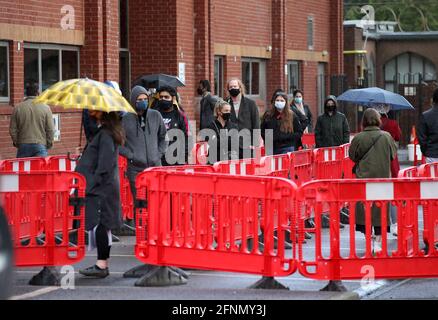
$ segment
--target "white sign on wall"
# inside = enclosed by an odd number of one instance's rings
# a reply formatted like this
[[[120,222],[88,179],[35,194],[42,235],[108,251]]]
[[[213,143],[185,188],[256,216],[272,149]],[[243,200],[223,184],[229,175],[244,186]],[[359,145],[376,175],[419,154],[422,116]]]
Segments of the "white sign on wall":
[[[75,28],[75,11],[73,6],[69,5],[65,5],[61,8],[61,12],[63,15],[60,22],[60,27],[61,25],[62,30],[74,30]]]
[[[178,76],[181,81],[181,82],[185,84],[185,63],[180,62],[178,66],[179,66],[178,70],[179,68]]]
[[[52,114],[54,127],[54,141],[60,141],[60,114]]]

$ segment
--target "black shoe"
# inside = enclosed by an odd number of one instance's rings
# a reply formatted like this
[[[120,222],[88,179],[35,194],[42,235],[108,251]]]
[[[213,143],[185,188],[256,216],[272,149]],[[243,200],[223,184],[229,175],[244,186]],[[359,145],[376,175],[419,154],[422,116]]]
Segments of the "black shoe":
[[[306,232],[305,233],[305,239],[312,239],[312,235],[310,233]]]
[[[321,227],[324,228],[329,228],[330,226],[330,221],[328,216],[324,214],[322,214],[321,217]]]
[[[109,270],[108,268],[102,269],[97,266],[98,265],[94,265],[85,269],[79,270],[79,273],[85,276],[101,278],[104,278],[108,276],[109,274]]]
[[[315,226],[314,219],[312,218],[308,218],[310,219],[306,219],[305,222],[305,228],[314,228]]]

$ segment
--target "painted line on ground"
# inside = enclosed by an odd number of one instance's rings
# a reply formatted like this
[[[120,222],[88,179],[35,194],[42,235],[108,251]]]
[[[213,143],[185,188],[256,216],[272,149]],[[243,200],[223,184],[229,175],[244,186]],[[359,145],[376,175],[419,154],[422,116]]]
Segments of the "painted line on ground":
[[[62,287],[46,287],[41,289],[35,290],[35,291],[20,295],[13,296],[8,300],[23,300],[37,297],[60,289]]]

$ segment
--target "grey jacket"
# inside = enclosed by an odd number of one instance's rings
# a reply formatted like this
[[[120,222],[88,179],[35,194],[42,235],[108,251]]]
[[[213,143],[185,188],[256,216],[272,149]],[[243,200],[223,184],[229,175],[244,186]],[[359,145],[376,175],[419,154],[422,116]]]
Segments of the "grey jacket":
[[[166,129],[161,115],[157,110],[147,109],[146,126],[144,132],[142,129],[140,124],[138,115],[130,113],[126,114],[122,119],[122,124],[125,131],[126,137],[125,145],[120,147],[120,154],[128,159],[128,178],[131,180],[135,180],[136,174],[149,167],[161,166],[161,158],[166,152],[168,144],[166,137]]]

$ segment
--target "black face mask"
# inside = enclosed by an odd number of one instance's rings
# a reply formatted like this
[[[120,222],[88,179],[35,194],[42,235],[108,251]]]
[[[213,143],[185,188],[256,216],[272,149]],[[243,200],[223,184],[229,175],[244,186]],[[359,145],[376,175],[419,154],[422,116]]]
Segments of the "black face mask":
[[[326,110],[329,112],[334,112],[336,108],[335,106],[326,106]]]
[[[231,117],[231,113],[224,113],[223,112],[222,117],[224,120],[224,121],[228,121],[230,118]]]
[[[203,90],[199,88],[197,90],[198,95],[203,95]]]
[[[163,100],[159,100],[158,105],[158,109],[164,111],[169,111],[172,107],[173,106],[173,102],[171,101]]]
[[[240,89],[238,89],[232,88],[234,89],[230,89],[228,90],[231,96],[233,97],[237,97],[240,93]]]

